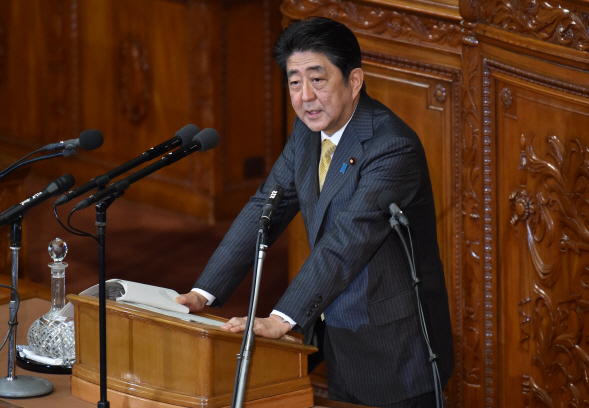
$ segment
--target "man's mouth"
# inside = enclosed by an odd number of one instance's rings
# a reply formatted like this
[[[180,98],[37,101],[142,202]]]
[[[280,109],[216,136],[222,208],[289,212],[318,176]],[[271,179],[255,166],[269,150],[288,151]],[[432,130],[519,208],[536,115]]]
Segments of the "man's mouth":
[[[307,114],[310,116],[314,116],[318,115],[321,111],[322,110],[307,110]]]

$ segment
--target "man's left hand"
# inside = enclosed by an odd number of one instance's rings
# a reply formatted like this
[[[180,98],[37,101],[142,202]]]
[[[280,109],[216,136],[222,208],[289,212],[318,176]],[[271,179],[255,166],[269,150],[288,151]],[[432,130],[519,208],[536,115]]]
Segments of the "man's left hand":
[[[254,334],[259,336],[273,339],[277,339],[281,337],[290,330],[290,324],[282,322],[278,316],[274,315],[271,315],[267,318],[254,318],[254,326],[253,330]],[[234,317],[220,327],[221,329],[235,333],[244,332],[246,328],[246,324],[247,318],[245,317],[240,318]]]

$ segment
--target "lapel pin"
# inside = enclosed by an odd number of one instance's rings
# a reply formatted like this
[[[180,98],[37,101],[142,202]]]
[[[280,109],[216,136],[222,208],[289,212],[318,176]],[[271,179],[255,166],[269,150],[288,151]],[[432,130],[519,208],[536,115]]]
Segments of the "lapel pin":
[[[352,158],[349,159],[349,161],[350,165],[354,165],[356,163],[356,159],[352,157]]]
[[[341,173],[344,174],[347,167],[347,163],[343,163],[343,164],[340,170]]]

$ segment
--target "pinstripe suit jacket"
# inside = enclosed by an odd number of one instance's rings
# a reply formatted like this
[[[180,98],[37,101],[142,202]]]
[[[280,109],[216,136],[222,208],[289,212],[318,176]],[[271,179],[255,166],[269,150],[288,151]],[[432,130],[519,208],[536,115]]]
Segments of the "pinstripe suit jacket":
[[[317,319],[324,313],[332,355],[336,357],[339,378],[343,379],[350,393],[367,405],[384,405],[433,391],[433,376],[421,330],[408,262],[399,238],[391,229],[387,216],[379,209],[378,196],[384,190],[395,191],[400,199],[397,203],[410,220],[417,270],[422,282],[422,298],[430,328],[429,332],[434,351],[438,355],[442,381],[446,383],[453,369],[454,359],[448,300],[436,236],[436,222],[432,190],[424,150],[415,132],[385,106],[362,93],[358,106],[336,149],[321,194],[318,185],[318,168],[320,153],[320,134],[312,131],[298,118],[286,146],[267,179],[240,213],[194,286],[216,295],[215,307],[224,303],[253,264],[258,221],[262,206],[275,183],[284,186],[284,197],[272,221],[269,240],[272,244],[300,209],[304,220],[311,253],[275,308],[294,319],[307,339]]]

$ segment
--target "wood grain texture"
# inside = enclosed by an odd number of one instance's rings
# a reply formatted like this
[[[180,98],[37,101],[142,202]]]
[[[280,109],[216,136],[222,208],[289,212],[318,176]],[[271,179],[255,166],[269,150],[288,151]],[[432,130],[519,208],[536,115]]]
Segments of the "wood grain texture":
[[[134,185],[125,193],[128,198],[214,221],[233,217],[268,173],[283,144],[283,91],[280,73],[271,60],[272,45],[280,30],[279,0],[233,1],[178,1],[158,0],[90,1],[69,0],[29,1],[1,0],[0,16],[0,145],[4,153],[19,157],[48,143],[75,138],[85,129],[97,128],[104,134],[104,146],[91,152],[80,151],[73,157],[34,164],[32,174],[52,179],[69,172],[73,174],[79,185],[114,168],[172,137],[185,124],[194,123],[202,129],[213,126],[220,134],[221,144],[210,152],[195,154],[160,170]]]
[[[237,359],[243,335],[222,331],[218,327],[188,322],[107,300],[107,348],[109,352],[107,359],[108,387],[131,398],[143,399],[171,405],[190,406],[225,407],[231,404]],[[312,405],[312,390],[307,371],[307,355],[316,350],[297,341],[256,338],[249,370],[245,401],[255,401],[273,397],[273,405],[278,407],[280,403],[302,408]],[[76,362],[71,376],[83,381],[77,389],[82,399],[85,394],[93,394],[95,387],[82,386],[87,382],[96,385],[100,385],[99,372],[100,364],[98,326],[98,299],[72,295],[67,297],[75,306],[76,346]]]

